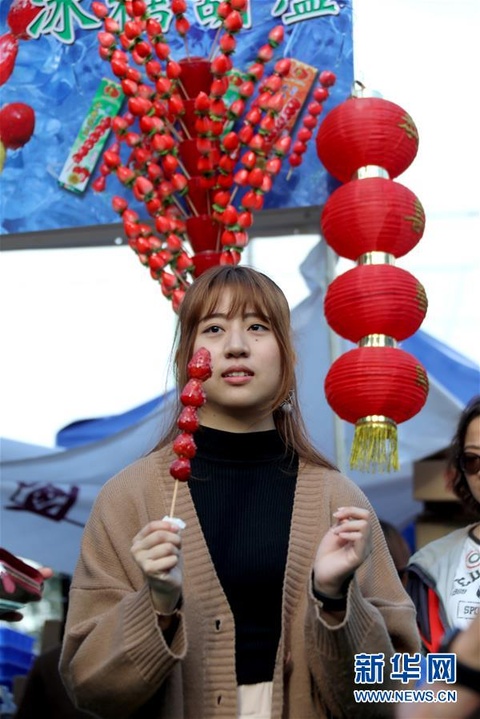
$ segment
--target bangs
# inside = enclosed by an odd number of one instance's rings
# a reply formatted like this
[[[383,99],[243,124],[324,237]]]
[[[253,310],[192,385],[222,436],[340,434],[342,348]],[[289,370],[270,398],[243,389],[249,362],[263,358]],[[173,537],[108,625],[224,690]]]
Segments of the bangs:
[[[208,298],[203,307],[202,315],[207,316],[215,313],[222,301],[226,290],[228,289],[230,300],[230,306],[227,313],[228,320],[239,315],[241,316],[253,311],[260,318],[266,321],[271,321],[271,312],[267,311],[265,300],[261,291],[257,288],[248,288],[244,285],[240,283],[236,283],[225,287],[216,286],[209,294]]]
[[[197,323],[203,317],[213,314],[222,302],[225,292],[229,292],[230,304],[227,316],[231,318],[252,311],[265,321],[272,322],[279,312],[281,303],[285,304],[283,310],[289,315],[288,304],[281,291],[273,281],[260,273],[254,275],[240,271],[236,269],[224,268],[224,272],[214,275],[205,285],[197,298],[195,314]]]

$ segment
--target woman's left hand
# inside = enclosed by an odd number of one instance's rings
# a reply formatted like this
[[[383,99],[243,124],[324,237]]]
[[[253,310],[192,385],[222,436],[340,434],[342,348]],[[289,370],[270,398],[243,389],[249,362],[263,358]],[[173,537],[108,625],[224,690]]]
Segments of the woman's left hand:
[[[370,512],[366,509],[355,507],[341,507],[333,515],[337,523],[331,527],[320,542],[314,562],[314,586],[317,591],[325,595],[334,597],[340,595],[342,586],[348,577],[352,575],[371,552],[371,521]]]

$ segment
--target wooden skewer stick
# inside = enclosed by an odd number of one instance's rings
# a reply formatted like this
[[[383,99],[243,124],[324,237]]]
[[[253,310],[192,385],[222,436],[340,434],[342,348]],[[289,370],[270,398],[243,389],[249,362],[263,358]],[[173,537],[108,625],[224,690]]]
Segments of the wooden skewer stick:
[[[178,492],[179,479],[175,479],[174,484],[174,488],[171,505],[169,515],[169,517],[174,517],[175,515],[174,513],[176,500]]]
[[[173,195],[172,194],[171,198],[179,210],[183,217],[188,218],[188,215],[185,209],[179,201],[178,198]]]
[[[180,89],[181,89],[187,99],[189,97],[183,84],[180,78],[177,78],[177,82]]]
[[[212,62],[213,58],[213,56],[216,50],[216,46],[218,42],[218,40],[222,31],[222,27],[220,26],[217,30],[217,32],[213,40],[210,53],[208,59],[209,62]]]
[[[177,278],[182,285],[187,289],[189,285],[179,272],[174,268],[172,268],[172,272]]]
[[[184,133],[185,133],[186,139],[192,139],[192,137],[189,132],[187,127],[180,117],[177,117],[178,121],[181,126]]]
[[[191,179],[191,176],[179,158],[180,157],[177,157],[178,163],[179,166],[185,175],[185,176],[187,179]]]
[[[184,197],[184,198],[195,216],[199,216],[199,213],[197,209],[192,201],[188,196],[188,194],[187,193]]]
[[[174,135],[178,141],[182,141],[184,139],[178,131],[174,126],[174,125],[167,120],[166,123],[167,126],[172,135]]]

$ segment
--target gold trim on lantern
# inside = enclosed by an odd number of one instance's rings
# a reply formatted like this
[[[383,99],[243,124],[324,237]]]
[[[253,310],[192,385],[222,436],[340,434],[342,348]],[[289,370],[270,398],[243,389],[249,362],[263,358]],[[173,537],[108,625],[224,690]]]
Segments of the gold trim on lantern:
[[[428,306],[428,301],[425,289],[423,285],[418,281],[417,286],[416,298],[419,306],[422,312],[426,313]]]
[[[391,347],[396,348],[398,344],[395,338],[388,336],[384,334],[370,334],[361,338],[357,345],[360,347]]]
[[[365,472],[382,472],[399,471],[397,424],[392,420],[384,415],[371,415],[361,418],[356,422],[350,458],[350,468]]]
[[[425,226],[425,214],[424,209],[419,199],[415,198],[413,215],[409,215],[404,217],[405,221],[410,222],[412,227],[413,231],[421,237],[423,234]]]
[[[379,178],[390,179],[389,174],[386,169],[380,166],[376,165],[366,165],[368,166],[363,166],[357,169],[355,173],[353,174],[352,179],[356,179]]]
[[[393,254],[380,251],[373,251],[362,254],[358,257],[356,261],[357,265],[373,265],[382,264],[395,265],[395,257]]]

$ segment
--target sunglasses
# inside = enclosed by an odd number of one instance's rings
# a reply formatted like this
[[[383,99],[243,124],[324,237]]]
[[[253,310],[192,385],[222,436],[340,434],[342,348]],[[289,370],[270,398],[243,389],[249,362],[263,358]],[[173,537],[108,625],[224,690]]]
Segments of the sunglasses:
[[[459,457],[459,465],[461,470],[466,474],[472,475],[478,473],[480,470],[480,455],[472,453],[466,452],[462,452]]]

